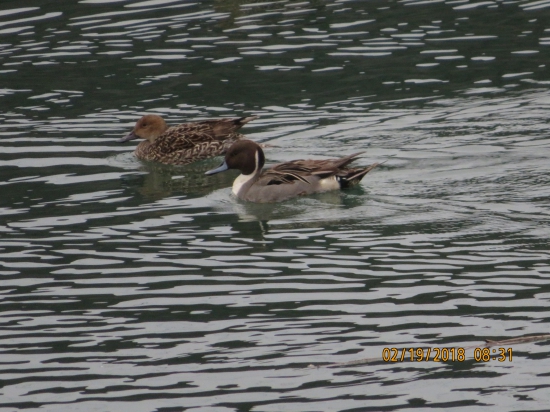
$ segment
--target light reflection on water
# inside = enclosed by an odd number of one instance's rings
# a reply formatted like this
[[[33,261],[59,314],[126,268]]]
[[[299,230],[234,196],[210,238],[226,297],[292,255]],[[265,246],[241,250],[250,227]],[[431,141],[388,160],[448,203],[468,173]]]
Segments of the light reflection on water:
[[[170,0],[129,2],[87,0],[7,7],[0,13],[1,135],[0,173],[0,305],[1,409],[141,411],[194,409],[213,410],[395,410],[407,407],[454,409],[547,410],[546,342],[513,345],[513,362],[475,362],[469,351],[464,362],[375,363],[331,369],[325,365],[365,358],[380,358],[384,347],[480,347],[486,340],[545,334],[548,308],[548,157],[547,2],[452,2],[260,2],[216,1],[193,3]],[[309,157],[322,158],[365,150],[357,164],[385,161],[356,188],[268,205],[245,204],[229,195],[234,174],[203,176],[219,159],[178,167],[138,162],[131,153],[133,146],[114,143],[145,113],[160,113],[172,123],[222,116],[261,115],[242,130],[250,139],[274,145],[265,151],[269,163]]]

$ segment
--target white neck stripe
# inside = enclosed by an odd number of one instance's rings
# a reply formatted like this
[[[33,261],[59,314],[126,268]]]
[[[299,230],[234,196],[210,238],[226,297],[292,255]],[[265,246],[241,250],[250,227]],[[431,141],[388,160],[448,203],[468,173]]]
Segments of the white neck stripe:
[[[255,166],[254,173],[252,174],[256,174],[258,172],[259,166],[259,152],[258,149],[255,153]]]
[[[241,174],[236,178],[233,184],[232,189],[233,194],[237,195],[238,197],[238,193],[244,185],[252,179],[255,178],[259,170],[259,153],[260,152],[256,151],[255,156],[255,168],[253,172],[254,173],[248,174],[250,175]]]

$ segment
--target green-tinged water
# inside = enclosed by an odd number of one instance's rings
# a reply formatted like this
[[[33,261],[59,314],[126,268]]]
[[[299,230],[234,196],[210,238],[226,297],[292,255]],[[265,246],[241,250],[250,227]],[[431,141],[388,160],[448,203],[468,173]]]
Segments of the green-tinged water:
[[[202,1],[159,0],[3,1],[0,9],[0,410],[141,412],[208,411],[393,411],[409,409],[455,411],[545,411],[550,403],[549,341],[512,344],[513,359],[476,361],[473,348],[483,346],[486,339],[498,341],[550,333],[549,175],[550,49],[550,1]],[[356,165],[384,162],[352,190],[299,198],[279,204],[246,204],[230,195],[235,172],[205,177],[204,172],[219,164],[219,158],[179,167],[139,162],[132,154],[135,143],[116,143],[144,113],[159,113],[171,124],[216,117],[261,116],[241,129],[250,139],[271,145],[265,151],[269,164],[299,158],[326,158],[364,151]],[[400,360],[404,348],[466,348],[464,358],[440,362]],[[330,368],[326,366],[366,358],[379,359],[370,363]],[[383,362],[384,348],[398,348],[397,362]]]

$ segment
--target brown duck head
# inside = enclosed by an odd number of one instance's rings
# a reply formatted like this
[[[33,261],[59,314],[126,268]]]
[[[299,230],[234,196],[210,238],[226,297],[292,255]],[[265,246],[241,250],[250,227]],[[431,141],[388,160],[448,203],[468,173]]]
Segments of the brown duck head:
[[[210,175],[222,172],[226,170],[233,169],[240,170],[242,174],[249,175],[260,172],[265,163],[265,157],[260,145],[252,141],[243,139],[236,142],[229,148],[226,154],[224,162],[217,168],[206,172],[205,174]]]
[[[121,143],[125,142],[139,138],[148,140],[151,143],[153,143],[155,139],[164,133],[168,128],[166,123],[163,118],[157,115],[145,115],[139,119],[134,128],[129,134],[122,138],[117,141]]]

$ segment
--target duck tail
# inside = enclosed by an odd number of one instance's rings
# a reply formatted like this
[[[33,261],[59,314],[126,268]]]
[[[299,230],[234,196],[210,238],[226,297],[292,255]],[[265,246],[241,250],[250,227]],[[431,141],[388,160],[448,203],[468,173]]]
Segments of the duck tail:
[[[244,117],[238,118],[233,120],[234,125],[240,127],[247,123],[256,119],[260,117],[258,116],[252,116],[248,117]]]
[[[348,169],[346,176],[340,176],[340,182],[342,188],[350,187],[355,185],[359,183],[366,174],[381,164],[382,163],[376,163],[366,167],[362,168],[358,168]]]
[[[212,127],[213,133],[216,139],[224,139],[228,137],[228,135],[232,135],[233,140],[239,139],[243,135],[236,135],[235,132],[247,123],[257,118],[259,116],[253,116],[249,117],[233,118],[228,118],[213,120],[206,121],[205,123],[209,124]]]

